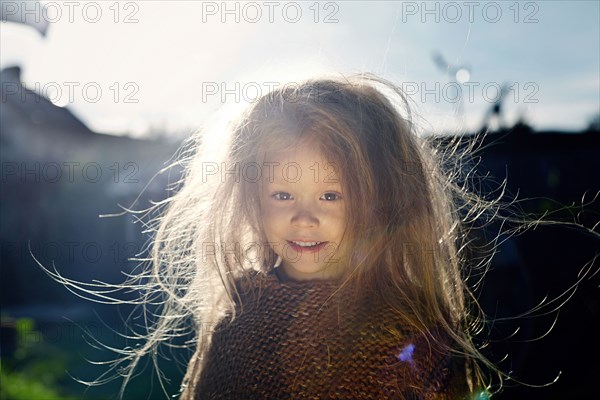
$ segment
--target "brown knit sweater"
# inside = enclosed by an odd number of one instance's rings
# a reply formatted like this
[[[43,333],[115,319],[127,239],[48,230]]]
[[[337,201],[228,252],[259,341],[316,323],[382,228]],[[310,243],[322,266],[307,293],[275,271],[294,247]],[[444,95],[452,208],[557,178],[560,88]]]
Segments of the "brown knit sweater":
[[[185,400],[212,399],[464,399],[467,391],[464,367],[458,368],[459,363],[427,337],[409,331],[398,322],[391,310],[371,304],[349,308],[343,294],[330,297],[337,287],[336,281],[281,282],[274,273],[254,275],[251,282],[240,286],[243,307],[235,319],[224,318],[215,329],[205,363],[200,363],[198,353],[191,360],[184,383],[186,387],[181,398]]]

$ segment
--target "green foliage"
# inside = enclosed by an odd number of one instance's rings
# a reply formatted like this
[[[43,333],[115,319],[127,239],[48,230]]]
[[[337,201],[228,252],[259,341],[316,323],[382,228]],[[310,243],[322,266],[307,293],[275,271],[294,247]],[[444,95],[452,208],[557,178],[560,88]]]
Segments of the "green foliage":
[[[15,319],[2,315],[3,336],[6,327],[17,341],[14,349],[2,349],[2,358],[0,362],[1,381],[0,388],[0,400],[47,400],[59,399],[72,400],[76,399],[95,400],[117,399],[122,380],[118,379],[98,385],[85,385],[76,380],[91,382],[107,371],[108,366],[94,363],[114,359],[114,354],[95,342],[94,338],[113,348],[123,348],[129,345],[125,339],[107,328],[103,329],[94,321],[85,320],[74,322],[39,324],[29,318]],[[128,384],[123,399],[136,399],[140,398],[163,400],[165,396],[157,381],[156,373],[147,358],[140,366],[134,379]],[[177,393],[184,371],[179,369],[184,368],[190,355],[187,349],[168,354],[169,358],[160,362],[161,372],[173,379],[166,383],[168,393]],[[118,375],[115,370],[112,376]]]
[[[6,368],[2,364],[0,374],[0,380],[2,383],[0,386],[0,400],[55,400],[72,399],[72,397],[66,397],[58,393],[58,391],[47,384],[39,381],[27,372],[21,373],[10,372],[5,371]]]
[[[35,322],[31,319],[25,318],[14,320],[2,317],[2,325],[7,331],[14,327],[14,331],[16,338],[16,347],[11,357],[3,357],[0,361],[0,400],[52,400],[56,399],[67,400],[75,398],[57,390],[58,383],[65,377],[65,366],[68,361],[67,355],[52,344],[45,342],[41,333],[35,329]]]

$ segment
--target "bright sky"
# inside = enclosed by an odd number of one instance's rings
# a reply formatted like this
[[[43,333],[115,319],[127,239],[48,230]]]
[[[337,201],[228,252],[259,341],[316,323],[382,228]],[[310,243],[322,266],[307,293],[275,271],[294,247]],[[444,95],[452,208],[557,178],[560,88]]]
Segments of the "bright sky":
[[[34,17],[51,21],[45,38],[29,26],[7,22],[0,23],[0,66],[21,65],[25,84],[46,94],[58,104],[68,107],[94,130],[105,133],[143,135],[152,128],[178,132],[197,128],[224,101],[241,105],[273,87],[321,73],[375,72],[402,84],[417,104],[422,117],[434,131],[478,129],[487,109],[492,105],[500,85],[507,83],[513,90],[507,95],[505,106],[509,125],[522,115],[535,129],[583,129],[600,109],[600,10],[599,1],[474,1],[470,2],[374,1],[223,2],[175,1],[46,2],[45,10],[31,8]],[[457,83],[433,62],[433,52],[439,52],[449,64],[467,67],[471,77],[462,87],[462,113],[457,111]],[[0,6],[11,13],[24,2],[1,0]]]

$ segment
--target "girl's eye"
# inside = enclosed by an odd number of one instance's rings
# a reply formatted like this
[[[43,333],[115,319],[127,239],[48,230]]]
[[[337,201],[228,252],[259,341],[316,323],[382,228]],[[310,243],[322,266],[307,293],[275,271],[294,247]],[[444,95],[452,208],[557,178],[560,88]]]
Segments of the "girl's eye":
[[[327,192],[329,193],[325,193],[320,199],[328,201],[333,201],[341,199],[341,197],[339,194],[331,192]]]
[[[289,200],[293,199],[292,195],[286,192],[280,192],[273,194],[273,197],[278,200]]]

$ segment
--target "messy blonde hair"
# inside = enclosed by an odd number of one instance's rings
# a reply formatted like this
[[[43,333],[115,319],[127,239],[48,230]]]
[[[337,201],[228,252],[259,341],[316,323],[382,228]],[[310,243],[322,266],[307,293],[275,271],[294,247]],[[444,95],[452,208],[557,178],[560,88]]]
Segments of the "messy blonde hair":
[[[267,273],[272,268],[276,255],[267,244],[260,218],[259,184],[246,173],[252,167],[262,165],[267,150],[299,141],[308,134],[317,139],[324,156],[339,169],[347,212],[346,251],[338,255],[338,262],[347,266],[342,286],[354,290],[358,302],[363,293],[376,294],[408,326],[427,334],[432,328],[444,330],[453,340],[452,350],[475,362],[474,375],[481,381],[478,364],[491,366],[471,340],[472,314],[465,297],[469,292],[464,279],[461,247],[465,233],[460,219],[472,217],[473,209],[461,216],[459,208],[476,199],[455,181],[457,171],[442,160],[430,141],[417,135],[407,99],[395,84],[374,76],[365,74],[342,79],[316,79],[278,89],[260,98],[221,136],[218,147],[211,136],[216,132],[202,132],[197,139],[198,150],[187,167],[183,187],[166,202],[166,212],[160,218],[152,252],[154,275],[167,294],[165,306],[155,334],[161,335],[173,327],[172,315],[191,316],[196,324],[198,354],[201,359],[210,342],[209,322],[218,320],[225,313],[235,313],[235,302],[240,301],[235,282],[252,269]],[[247,257],[249,248],[257,249],[261,257]]]
[[[404,325],[435,340],[440,329],[451,341],[438,344],[466,361],[471,389],[489,389],[493,380],[502,381],[503,374],[483,355],[473,340],[484,324],[484,317],[466,282],[472,271],[488,268],[495,242],[482,257],[474,259],[469,251],[469,230],[477,221],[481,226],[497,218],[506,223],[511,217],[500,217],[502,192],[490,200],[478,195],[470,189],[468,157],[477,141],[451,140],[420,136],[412,114],[409,100],[395,84],[367,73],[343,78],[313,79],[279,88],[259,98],[241,116],[220,129],[204,129],[187,141],[176,164],[183,167],[183,177],[177,184],[173,195],[148,210],[144,215],[152,217],[146,226],[152,234],[149,259],[142,259],[148,267],[121,287],[140,289],[143,294],[137,303],[144,307],[157,307],[149,312],[148,331],[137,336],[144,340],[141,346],[124,350],[114,366],[127,365],[119,371],[124,378],[121,394],[143,356],[151,354],[156,362],[157,349],[160,344],[193,334],[194,339],[185,346],[196,347],[184,384],[197,375],[210,342],[213,324],[227,314],[234,316],[241,299],[236,284],[252,272],[269,273],[277,256],[269,246],[262,228],[258,181],[252,171],[261,166],[268,152],[300,141],[308,136],[316,138],[323,155],[338,169],[346,208],[345,250],[336,255],[340,264],[346,266],[340,289],[353,291],[357,302],[367,293],[395,312]],[[98,294],[93,287],[88,293]]]

